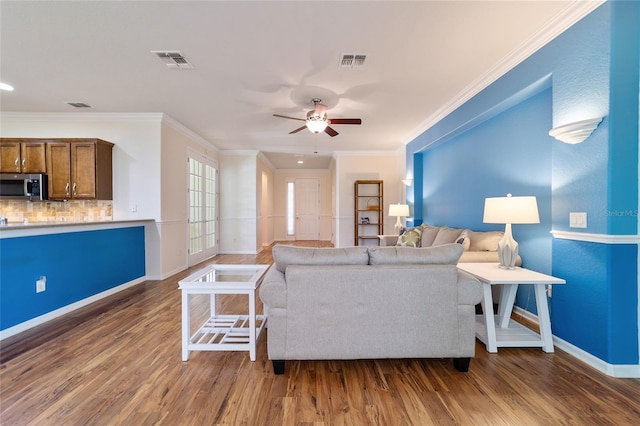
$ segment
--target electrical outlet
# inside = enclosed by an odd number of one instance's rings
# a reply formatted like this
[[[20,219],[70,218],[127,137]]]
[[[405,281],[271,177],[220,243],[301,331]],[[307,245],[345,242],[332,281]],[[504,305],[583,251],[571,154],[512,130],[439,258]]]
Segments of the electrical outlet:
[[[46,289],[46,276],[41,276],[36,282],[36,293],[44,292]]]

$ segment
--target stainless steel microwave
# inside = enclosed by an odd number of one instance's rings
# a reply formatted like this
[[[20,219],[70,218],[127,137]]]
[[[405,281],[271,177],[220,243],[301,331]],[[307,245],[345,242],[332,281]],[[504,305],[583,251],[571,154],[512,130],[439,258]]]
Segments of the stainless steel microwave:
[[[0,173],[0,199],[20,199],[33,201],[48,200],[48,180],[46,174],[24,174]]]

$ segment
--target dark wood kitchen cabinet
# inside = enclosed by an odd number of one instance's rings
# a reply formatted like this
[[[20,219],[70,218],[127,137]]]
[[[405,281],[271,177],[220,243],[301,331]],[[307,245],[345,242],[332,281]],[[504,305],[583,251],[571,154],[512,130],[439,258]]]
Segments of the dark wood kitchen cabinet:
[[[46,147],[47,163],[47,172],[49,176],[49,199],[55,200],[76,199],[90,199],[109,200],[113,199],[112,170],[112,149],[115,144],[99,139],[62,139],[48,142]]]
[[[46,141],[37,139],[7,138],[2,138],[0,141],[0,172],[5,173],[46,173]]]

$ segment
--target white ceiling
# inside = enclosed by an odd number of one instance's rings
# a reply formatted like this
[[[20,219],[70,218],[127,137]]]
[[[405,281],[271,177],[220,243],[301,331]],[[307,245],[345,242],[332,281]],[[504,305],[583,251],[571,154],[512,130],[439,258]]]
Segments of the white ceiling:
[[[312,159],[341,151],[396,151],[444,114],[468,98],[596,6],[600,2],[550,1],[264,1],[5,1],[0,2],[0,80],[16,87],[14,92],[0,92],[0,106],[3,112],[66,112],[101,113],[164,112],[222,150],[245,149],[288,155],[266,154],[278,168],[296,168],[297,154],[305,154],[306,167],[315,167]],[[329,118],[362,118],[362,125],[334,125],[339,136],[315,135],[305,130],[292,135],[287,134],[304,123],[271,116],[275,113],[303,118],[314,97],[320,97],[329,108]],[[180,50],[195,69],[169,69],[153,54],[153,50]],[[366,53],[364,70],[338,70],[341,53]],[[79,111],[65,102],[81,100],[93,108]]]

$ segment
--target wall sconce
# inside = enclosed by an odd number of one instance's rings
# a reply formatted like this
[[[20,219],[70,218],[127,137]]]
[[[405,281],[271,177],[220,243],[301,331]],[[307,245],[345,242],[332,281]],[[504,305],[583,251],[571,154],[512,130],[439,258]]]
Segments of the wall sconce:
[[[570,144],[577,144],[582,142],[591,135],[603,119],[604,118],[594,118],[592,119],[584,120],[557,127],[549,131],[549,135],[563,142]]]

